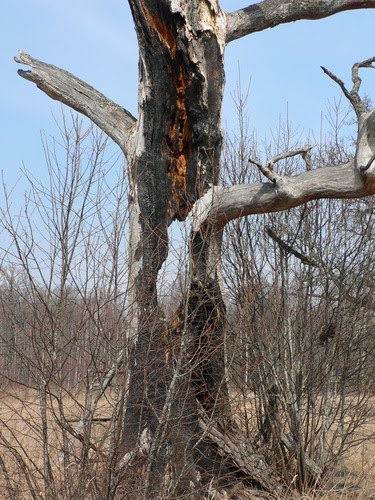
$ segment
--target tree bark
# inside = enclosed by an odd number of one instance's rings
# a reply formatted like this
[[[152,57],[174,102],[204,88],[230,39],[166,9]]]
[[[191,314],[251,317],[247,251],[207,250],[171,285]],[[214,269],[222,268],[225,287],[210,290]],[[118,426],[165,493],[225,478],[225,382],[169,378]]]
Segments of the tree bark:
[[[186,494],[197,480],[192,448],[199,437],[194,399],[190,387],[199,385],[199,377],[189,372],[177,382],[171,364],[167,358],[169,335],[158,306],[156,285],[158,272],[167,256],[168,248],[167,226],[175,219],[184,220],[194,204],[210,186],[217,183],[222,138],[221,127],[221,110],[224,80],[223,58],[224,54],[224,38],[222,28],[224,16],[215,2],[195,1],[176,7],[176,2],[166,0],[156,3],[150,0],[130,1],[138,38],[140,53],[140,88],[138,118],[134,151],[130,154],[129,163],[133,189],[132,202],[137,205],[135,225],[138,224],[139,246],[133,250],[134,259],[139,262],[135,286],[134,335],[131,353],[131,370],[128,399],[124,424],[124,450],[127,457],[134,457],[134,451],[140,444],[140,436],[149,436],[150,450],[145,484],[146,496],[150,498],[169,488],[165,483],[166,471],[171,468],[180,480],[177,489],[178,494]],[[199,341],[185,332],[189,337],[186,341],[186,352],[196,358]],[[166,428],[175,420],[179,420],[177,432]],[[191,296],[194,295],[195,284],[191,285]],[[200,366],[200,360],[194,359],[194,364]]]

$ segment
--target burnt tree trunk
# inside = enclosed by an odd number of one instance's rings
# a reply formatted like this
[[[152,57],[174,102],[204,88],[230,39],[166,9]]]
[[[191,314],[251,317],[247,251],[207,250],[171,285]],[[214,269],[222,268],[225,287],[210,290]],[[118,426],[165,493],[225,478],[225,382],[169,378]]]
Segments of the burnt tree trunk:
[[[134,279],[134,302],[137,308],[138,323],[131,352],[131,372],[123,438],[125,451],[130,454],[139,444],[140,436],[147,437],[151,449],[149,469],[149,496],[162,491],[167,469],[173,461],[174,475],[182,477],[183,490],[197,479],[196,462],[192,449],[199,437],[198,415],[195,396],[205,410],[218,412],[218,387],[221,396],[225,394],[223,344],[223,327],[224,307],[214,268],[208,271],[199,261],[204,262],[208,240],[195,236],[192,246],[196,261],[193,265],[188,303],[181,306],[189,314],[180,316],[181,329],[175,328],[172,336],[186,335],[183,343],[186,353],[180,353],[184,375],[173,385],[173,367],[167,358],[169,335],[157,303],[156,277],[167,255],[168,247],[167,226],[175,219],[184,220],[194,204],[211,185],[217,184],[222,139],[221,124],[221,111],[224,81],[223,57],[225,41],[223,31],[224,15],[214,2],[192,1],[177,9],[172,1],[155,2],[151,0],[131,2],[140,48],[140,92],[138,121],[134,149],[129,158],[133,189],[132,202],[137,208],[139,242],[132,257],[138,270]],[[207,451],[197,450],[203,461],[209,467],[216,467],[214,457],[208,460]],[[167,397],[174,398],[169,409]],[[191,368],[185,364],[189,356]]]

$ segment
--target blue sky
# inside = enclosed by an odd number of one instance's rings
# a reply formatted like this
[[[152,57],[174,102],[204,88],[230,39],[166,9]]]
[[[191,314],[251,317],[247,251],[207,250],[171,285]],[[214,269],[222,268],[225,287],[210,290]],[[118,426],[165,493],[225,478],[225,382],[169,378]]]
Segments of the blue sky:
[[[15,181],[23,164],[38,177],[46,175],[40,136],[41,129],[50,135],[57,131],[52,115],[60,116],[60,105],[47,97],[32,84],[20,78],[16,72],[18,65],[12,61],[19,48],[35,57],[66,69],[87,82],[135,114],[137,107],[137,45],[129,9],[126,0],[4,0],[0,22],[1,43],[0,48],[0,110],[1,124],[0,145],[1,149],[0,166],[9,185]],[[251,81],[248,112],[253,126],[261,137],[277,124],[280,114],[284,114],[287,106],[292,123],[306,133],[319,128],[321,113],[325,111],[328,100],[340,95],[339,91],[320,69],[320,64],[325,66],[349,82],[351,64],[375,55],[374,31],[375,9],[343,13],[321,21],[305,21],[278,27],[231,43],[226,51],[226,67],[227,81],[224,111],[224,121],[230,129],[235,126],[233,118],[234,112],[231,96],[236,84],[240,66],[243,88]],[[226,12],[249,5],[250,0],[222,0],[221,5]],[[363,90],[375,98],[374,83],[375,73],[366,70]]]

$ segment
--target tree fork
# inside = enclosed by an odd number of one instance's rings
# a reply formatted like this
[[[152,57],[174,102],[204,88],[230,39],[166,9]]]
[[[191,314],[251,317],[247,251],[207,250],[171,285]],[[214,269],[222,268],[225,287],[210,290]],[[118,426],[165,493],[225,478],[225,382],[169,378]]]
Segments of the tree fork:
[[[173,371],[166,358],[165,327],[157,307],[156,288],[157,274],[167,255],[167,226],[175,219],[184,220],[194,204],[210,186],[217,183],[222,140],[221,123],[221,110],[224,81],[223,59],[224,53],[224,39],[220,23],[224,18],[216,3],[193,1],[176,10],[173,2],[167,1],[157,2],[143,0],[130,3],[135,23],[140,49],[140,88],[139,109],[134,152],[129,159],[132,178],[138,194],[142,263],[136,284],[138,316],[137,340],[131,357],[134,363],[130,378],[129,393],[124,425],[125,452],[129,453],[138,443],[140,435],[150,433],[150,443],[163,437],[164,441],[152,448],[148,490],[148,496],[161,492],[168,465],[179,455],[178,448],[185,449],[183,460],[189,462],[177,464],[175,473],[182,479],[177,491],[185,494],[197,478],[192,449],[199,436],[197,416],[191,417],[195,404],[188,373],[175,389],[176,399],[169,410],[169,417],[174,421],[179,414],[179,433],[162,432],[169,393],[172,389]],[[200,358],[207,356],[199,348],[203,334],[197,330],[195,342],[190,335],[190,324],[186,333],[189,337],[189,349],[199,372],[204,364],[209,372],[211,362]],[[198,389],[199,377],[194,373],[192,385],[200,394],[205,388]],[[155,304],[152,311],[149,304]]]

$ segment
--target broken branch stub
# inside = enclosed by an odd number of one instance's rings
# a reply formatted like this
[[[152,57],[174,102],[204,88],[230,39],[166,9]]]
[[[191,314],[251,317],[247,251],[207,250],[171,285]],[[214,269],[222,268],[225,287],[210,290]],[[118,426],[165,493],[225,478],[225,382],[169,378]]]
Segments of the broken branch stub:
[[[106,97],[91,86],[68,72],[55,66],[43,62],[32,57],[23,51],[19,51],[18,56],[14,58],[17,63],[29,66],[31,70],[18,70],[18,74],[22,77],[34,83],[51,98],[60,102],[83,114],[90,119],[102,130],[118,144],[122,150],[126,153],[134,134],[136,120],[134,116],[126,110]]]

